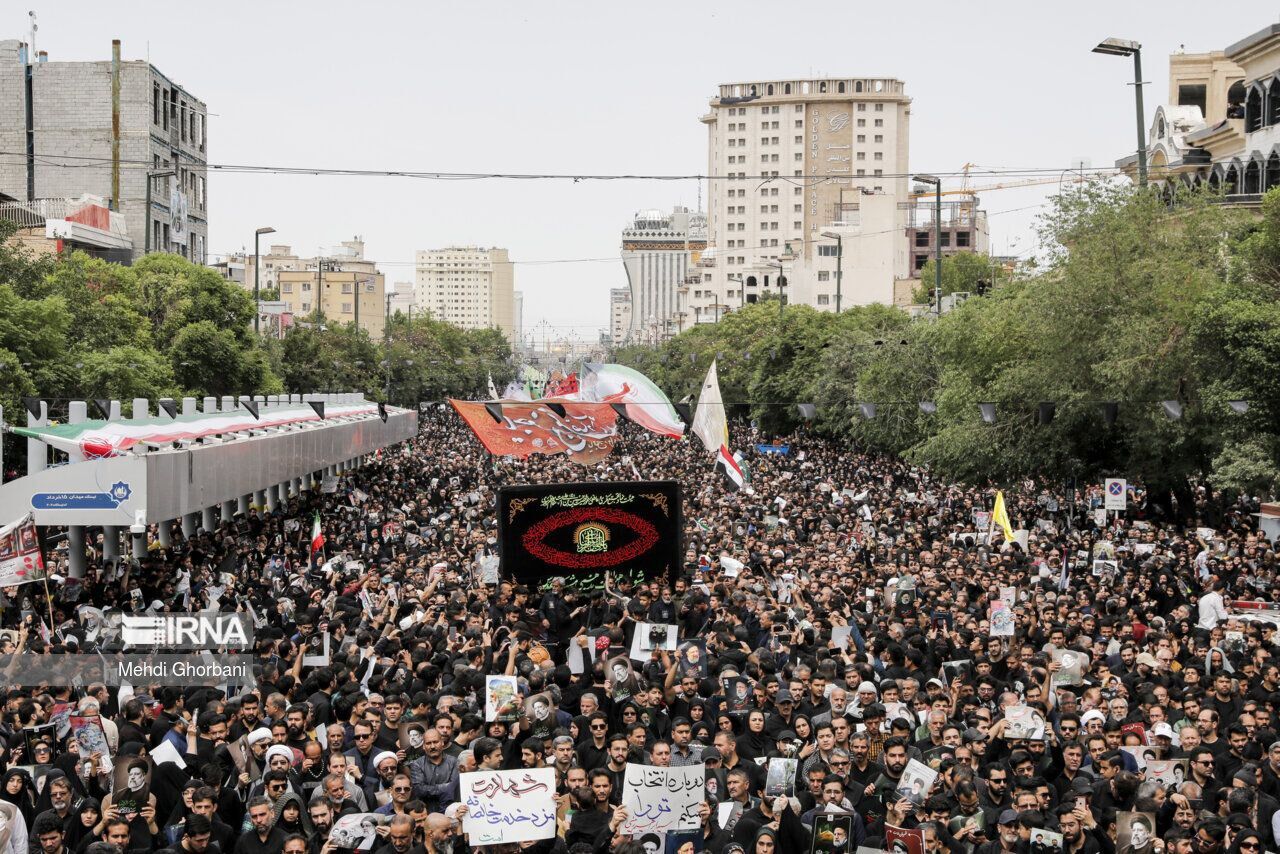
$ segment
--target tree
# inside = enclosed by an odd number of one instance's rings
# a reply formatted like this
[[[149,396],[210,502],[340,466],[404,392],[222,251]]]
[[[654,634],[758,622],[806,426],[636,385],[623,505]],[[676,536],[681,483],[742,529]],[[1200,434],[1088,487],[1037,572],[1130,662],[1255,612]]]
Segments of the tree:
[[[243,394],[274,394],[283,390],[283,385],[271,371],[265,354],[261,349],[243,349],[234,330],[218,328],[211,320],[204,320],[185,327],[176,334],[170,353],[173,374],[178,384],[189,393],[198,396],[217,396]]]
[[[962,252],[944,256],[942,260],[942,296],[958,292],[967,292],[976,296],[984,286],[993,288],[1012,280],[1011,272],[989,256],[970,252]],[[933,304],[934,297],[936,259],[930,257],[920,271],[920,279],[913,293],[913,302],[917,304]]]

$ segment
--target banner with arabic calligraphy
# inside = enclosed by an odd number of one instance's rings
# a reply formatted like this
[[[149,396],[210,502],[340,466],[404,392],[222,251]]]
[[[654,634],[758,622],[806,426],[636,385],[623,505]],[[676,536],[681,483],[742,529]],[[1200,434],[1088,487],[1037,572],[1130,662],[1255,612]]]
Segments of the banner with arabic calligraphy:
[[[544,578],[560,576],[571,586],[602,584],[605,571],[642,573],[645,578],[675,577],[679,570],[681,531],[680,487],[675,481],[556,484],[504,487],[498,493],[500,558],[502,574],[534,587]]]
[[[472,847],[553,838],[556,834],[555,772],[553,768],[545,768],[502,771],[467,772],[460,775],[460,798],[468,808],[463,820],[463,829]]]
[[[584,464],[596,464],[610,455],[617,436],[617,415],[608,403],[589,403],[561,400],[481,402],[450,399],[451,404],[490,453],[501,456],[507,455],[525,458],[534,454],[565,454],[573,461]],[[563,407],[563,415],[558,414],[549,404]],[[495,420],[495,415],[500,413],[500,420]]]
[[[705,766],[701,764],[679,767],[660,767],[628,763],[625,770],[622,803],[630,814],[621,827],[621,833],[635,835],[653,832],[696,830],[701,827],[700,807],[705,799]]]

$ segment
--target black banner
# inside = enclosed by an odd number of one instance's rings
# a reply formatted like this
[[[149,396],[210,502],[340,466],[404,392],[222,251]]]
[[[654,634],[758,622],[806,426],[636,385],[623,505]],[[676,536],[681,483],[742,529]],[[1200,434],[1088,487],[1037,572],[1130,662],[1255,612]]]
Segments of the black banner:
[[[681,526],[680,486],[674,481],[559,484],[500,488],[498,497],[501,573],[529,586],[541,586],[548,578],[562,576],[570,587],[584,590],[602,588],[605,572],[635,578],[676,577],[679,570]]]

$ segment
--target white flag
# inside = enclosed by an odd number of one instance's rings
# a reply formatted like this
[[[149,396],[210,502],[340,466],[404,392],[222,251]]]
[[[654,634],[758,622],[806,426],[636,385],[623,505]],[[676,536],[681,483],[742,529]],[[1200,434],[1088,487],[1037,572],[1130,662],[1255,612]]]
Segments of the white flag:
[[[729,446],[729,436],[726,416],[719,385],[716,361],[714,359],[702,387],[691,428],[692,432],[697,436],[712,455],[719,454],[721,447]]]
[[[487,378],[488,388],[488,393],[491,400],[495,400],[498,399],[498,394],[491,373],[489,373]]]

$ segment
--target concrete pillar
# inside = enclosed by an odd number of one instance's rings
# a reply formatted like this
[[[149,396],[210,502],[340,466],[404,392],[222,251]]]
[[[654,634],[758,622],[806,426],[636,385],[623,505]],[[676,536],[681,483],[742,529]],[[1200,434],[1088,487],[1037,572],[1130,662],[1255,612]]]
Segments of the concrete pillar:
[[[205,396],[203,399],[202,411],[206,414],[214,413],[218,411],[217,402],[217,398],[212,396]]]
[[[213,532],[216,528],[214,512],[214,508],[210,506],[202,509],[201,514],[201,528],[207,532]]]
[[[252,504],[260,510],[267,506],[267,494],[268,490],[260,489],[255,491],[253,498]]]
[[[291,394],[288,396],[290,405],[298,405],[302,403],[303,399],[301,394]]]
[[[172,547],[172,520],[164,520],[158,524],[158,540],[162,548],[168,549]]]
[[[195,512],[183,514],[181,521],[182,531],[185,538],[190,539],[195,535],[199,522],[199,515]]]
[[[31,475],[47,469],[48,447],[43,441],[33,438],[27,438],[27,474]],[[48,403],[40,400],[38,406],[40,413],[38,417],[27,413],[27,427],[40,427],[47,426],[48,420]]]
[[[109,402],[108,413],[108,421],[115,421],[122,420],[122,409],[121,402],[117,400],[113,400]]]
[[[232,412],[237,408],[235,396],[226,395],[221,398],[221,403],[220,412]]]
[[[85,577],[86,571],[85,546],[85,530],[83,526],[68,526],[68,574],[70,578],[79,579]],[[73,424],[82,423],[87,420],[87,404],[83,401],[70,401],[68,423]],[[84,456],[80,451],[71,451],[68,455],[71,464],[83,462]]]
[[[281,399],[281,395],[269,395],[267,398],[268,406],[279,406]]]
[[[132,552],[135,559],[141,560],[146,557],[147,551],[147,546],[146,525],[134,524],[130,529],[132,544]]]
[[[236,500],[233,499],[222,502],[220,512],[220,519],[223,521],[231,521],[234,517],[236,506]]]
[[[150,407],[148,399],[135,397],[132,401],[131,416],[133,419],[146,418],[150,416]],[[158,409],[159,414],[163,415],[163,411]]]
[[[103,543],[102,552],[104,560],[112,560],[119,557],[119,526],[103,526],[102,530],[103,538]]]
[[[264,492],[265,505],[268,512],[275,512],[279,505],[279,485],[273,485]]]
[[[236,500],[236,509],[237,513],[247,516],[249,511],[251,495],[240,495]]]
[[[197,400],[193,397],[185,397],[182,399],[181,414],[184,416],[188,416],[197,414]]]

